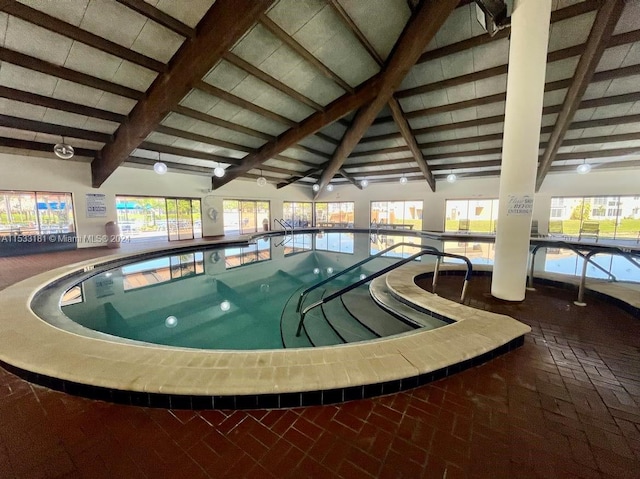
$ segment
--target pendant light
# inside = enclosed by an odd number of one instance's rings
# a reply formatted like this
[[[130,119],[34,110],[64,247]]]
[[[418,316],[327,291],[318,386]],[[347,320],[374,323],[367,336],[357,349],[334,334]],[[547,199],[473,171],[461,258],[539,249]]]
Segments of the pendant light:
[[[166,164],[161,161],[161,154],[162,153],[158,152],[158,161],[154,164],[153,168],[156,174],[163,175],[167,172],[168,169]]]
[[[592,169],[591,165],[586,163],[586,160],[583,160],[583,163],[577,166],[576,170],[578,174],[585,175],[583,174],[588,174],[591,170]]]
[[[405,185],[408,181],[408,180],[404,174],[403,174],[399,181],[401,183],[399,184]]]
[[[256,181],[258,186],[261,187],[265,186],[267,182],[266,178],[263,175],[262,170],[260,170],[260,176]]]
[[[452,172],[446,177],[446,181],[450,183],[453,183],[457,181],[457,176]]]
[[[217,166],[215,167],[213,172],[215,177],[220,178],[224,177],[226,171],[225,169],[221,167],[219,163],[216,163]]]

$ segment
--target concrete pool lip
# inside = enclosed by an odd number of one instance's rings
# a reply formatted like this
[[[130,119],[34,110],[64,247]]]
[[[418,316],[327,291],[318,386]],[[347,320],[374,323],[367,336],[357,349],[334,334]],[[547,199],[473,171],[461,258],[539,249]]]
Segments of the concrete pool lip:
[[[120,341],[116,338],[95,338],[60,329],[39,318],[32,310],[30,305],[35,293],[57,279],[66,277],[71,273],[140,254],[117,255],[67,266],[38,275],[11,286],[0,292],[0,361],[14,370],[27,372],[31,379],[46,378],[79,387],[83,385],[113,391],[129,391],[134,393],[220,397],[312,393],[386,384],[404,380],[406,384],[414,384],[409,379],[437,373],[447,375],[447,368],[456,369],[456,365],[508,345],[522,337],[530,328],[508,317],[477,310],[452,302],[437,307],[457,323],[434,330],[414,332],[372,341],[331,347],[273,350],[241,351],[193,350]],[[436,303],[447,301],[434,296]],[[433,296],[421,290],[420,296]],[[420,273],[429,272],[422,266]]]

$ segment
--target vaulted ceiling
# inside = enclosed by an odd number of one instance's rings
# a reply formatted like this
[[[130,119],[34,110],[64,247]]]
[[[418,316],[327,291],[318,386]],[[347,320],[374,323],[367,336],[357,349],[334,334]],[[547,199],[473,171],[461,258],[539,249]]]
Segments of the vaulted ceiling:
[[[63,1],[0,1],[0,150],[40,157],[53,157],[52,148],[63,139],[77,150],[71,161],[91,162],[94,187],[100,186],[117,167],[150,167],[161,157],[171,170],[211,176],[214,189],[240,178],[265,177],[280,188],[292,184],[320,185],[368,182],[396,182],[403,176],[433,189],[452,171],[461,177],[499,176],[509,47],[508,28],[490,37],[478,23],[475,3],[468,0],[188,0],[71,0]],[[553,0],[538,172],[538,188],[548,173],[571,170],[586,160],[596,169],[640,167],[640,0]],[[227,168],[224,178],[213,178],[215,166]]]

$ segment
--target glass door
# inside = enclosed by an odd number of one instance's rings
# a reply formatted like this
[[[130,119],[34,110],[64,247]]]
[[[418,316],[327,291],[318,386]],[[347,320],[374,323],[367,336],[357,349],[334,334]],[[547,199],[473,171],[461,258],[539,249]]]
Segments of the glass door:
[[[194,239],[194,230],[191,199],[177,199],[178,225],[178,240]]]
[[[256,202],[252,201],[240,201],[241,215],[241,234],[245,234],[252,233],[257,231],[256,224]]]
[[[166,206],[167,224],[168,237],[169,241],[180,240],[178,229],[178,200],[174,198],[165,198]]]

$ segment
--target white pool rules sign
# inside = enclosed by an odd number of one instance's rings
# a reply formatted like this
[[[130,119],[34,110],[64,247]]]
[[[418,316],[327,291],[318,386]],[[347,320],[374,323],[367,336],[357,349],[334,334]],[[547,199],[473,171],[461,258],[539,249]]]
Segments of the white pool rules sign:
[[[533,207],[533,197],[530,195],[509,195],[508,198],[507,216],[516,215],[532,215]]]
[[[100,194],[86,193],[86,210],[87,218],[107,217],[106,194]]]

